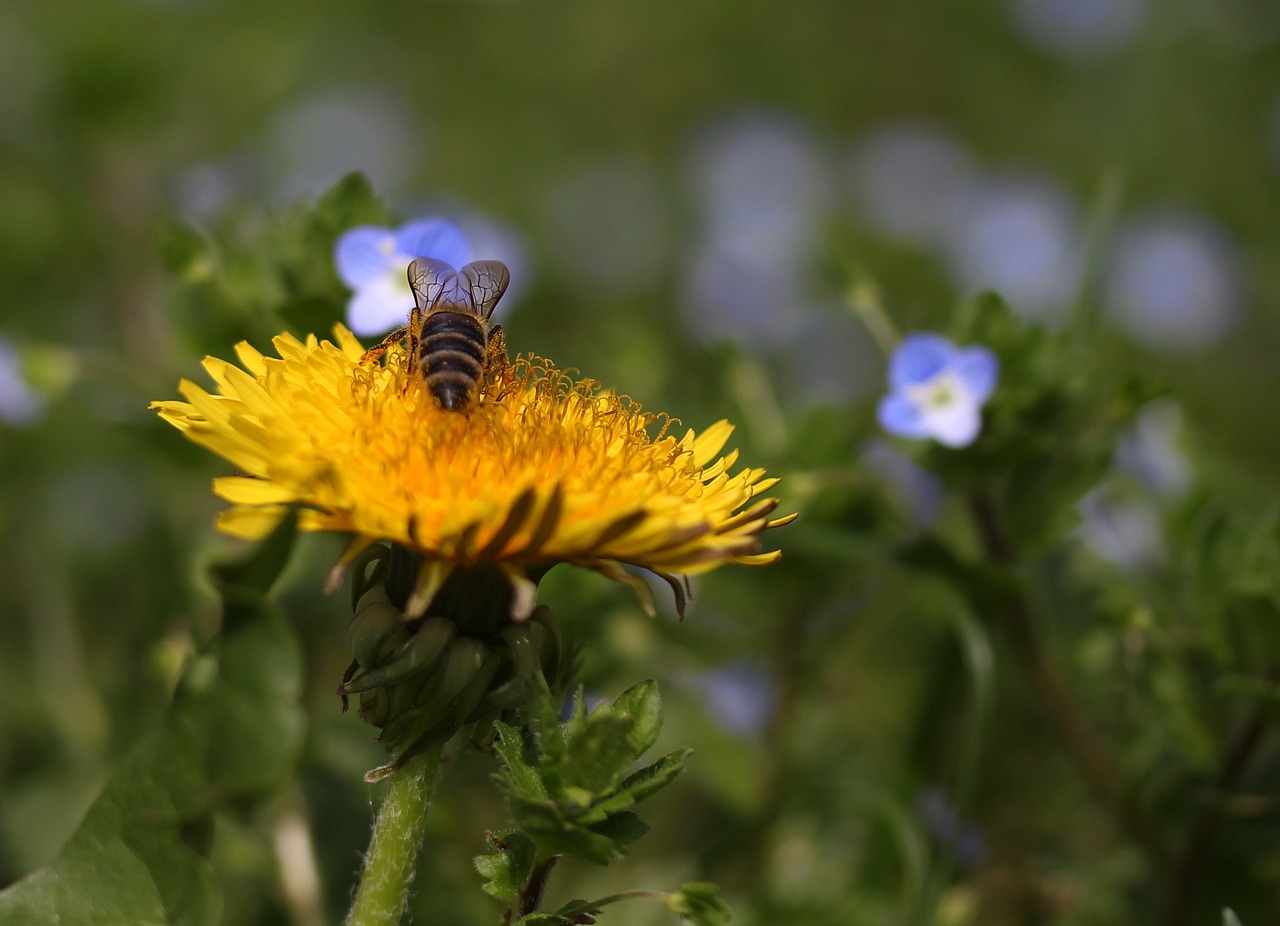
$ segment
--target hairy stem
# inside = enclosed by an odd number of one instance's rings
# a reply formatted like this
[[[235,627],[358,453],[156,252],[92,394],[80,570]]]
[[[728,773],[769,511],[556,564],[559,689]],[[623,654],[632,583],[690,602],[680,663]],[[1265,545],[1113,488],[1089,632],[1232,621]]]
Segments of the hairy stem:
[[[1008,632],[1019,662],[1027,673],[1038,697],[1087,783],[1097,796],[1106,803],[1119,825],[1160,864],[1168,864],[1169,856],[1161,838],[1147,819],[1124,793],[1119,772],[1104,741],[1049,658],[1035,628],[1029,604],[1024,594],[1019,591],[1006,596],[1005,607]],[[974,491],[969,500],[971,513],[977,528],[985,555],[990,562],[1007,568],[1015,564],[1015,554],[1005,534],[994,501],[984,493]]]
[[[1267,726],[1268,713],[1262,704],[1254,707],[1225,753],[1219,772],[1206,799],[1192,825],[1184,847],[1174,866],[1160,922],[1166,926],[1180,926],[1185,922],[1187,908],[1193,897],[1195,885],[1213,842],[1227,798],[1237,787],[1250,759],[1261,742]],[[1274,683],[1276,672],[1267,672],[1267,680]]]
[[[412,760],[390,778],[390,786],[378,814],[357,893],[346,922],[346,926],[394,926],[400,922],[407,900],[425,830],[426,816],[440,769],[440,750],[432,750]]]
[[[541,904],[550,875],[561,856],[553,855],[534,866],[528,881],[520,893],[512,907],[501,920],[504,924],[537,911]]]

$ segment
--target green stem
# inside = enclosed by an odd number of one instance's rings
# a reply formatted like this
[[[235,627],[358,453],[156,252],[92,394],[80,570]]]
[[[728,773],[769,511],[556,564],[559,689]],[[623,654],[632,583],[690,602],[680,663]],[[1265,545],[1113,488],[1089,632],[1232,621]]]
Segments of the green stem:
[[[570,917],[581,915],[614,903],[635,899],[648,899],[665,900],[671,895],[666,892],[652,890],[636,889],[616,893],[594,901],[580,902],[571,907],[562,909],[558,912],[561,916]]]
[[[390,778],[390,786],[378,814],[357,893],[346,922],[346,926],[398,926],[405,908],[425,830],[426,816],[440,769],[440,753],[437,748],[413,759]]]
[[[861,321],[884,356],[889,358],[895,351],[900,337],[892,321],[883,306],[878,288],[868,280],[855,283],[846,291],[846,302],[849,307]]]
[[[1027,673],[1040,701],[1090,788],[1108,806],[1119,825],[1161,866],[1169,863],[1168,851],[1154,823],[1125,792],[1119,767],[1112,757],[1107,745],[1050,659],[1034,624],[1030,604],[1020,591],[1013,591],[1006,598],[1005,606],[1008,634],[1022,668]],[[984,492],[976,491],[969,496],[970,510],[977,528],[984,552],[989,562],[1010,570],[1017,565],[1015,552],[1005,532],[994,500]]]

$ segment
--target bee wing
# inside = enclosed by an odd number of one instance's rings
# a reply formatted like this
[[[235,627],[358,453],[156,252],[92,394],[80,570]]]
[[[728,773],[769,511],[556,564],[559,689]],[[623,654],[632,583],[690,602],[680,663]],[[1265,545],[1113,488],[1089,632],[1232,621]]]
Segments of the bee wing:
[[[485,320],[489,319],[508,286],[510,279],[509,269],[499,260],[483,260],[467,264],[458,273],[461,285],[466,291],[477,314]]]
[[[424,313],[439,304],[465,304],[469,296],[463,291],[458,272],[453,266],[443,261],[429,258],[417,258],[410,263],[407,272],[408,280],[415,297],[418,310]]]

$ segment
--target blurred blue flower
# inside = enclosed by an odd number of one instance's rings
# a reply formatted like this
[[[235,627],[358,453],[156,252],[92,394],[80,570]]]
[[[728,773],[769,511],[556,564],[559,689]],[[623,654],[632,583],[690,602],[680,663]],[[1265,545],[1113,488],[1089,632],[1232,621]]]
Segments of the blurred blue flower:
[[[1010,0],[1015,27],[1029,43],[1049,53],[1068,58],[1085,58],[1117,51],[1130,44],[1142,30],[1149,13],[1147,0]]]
[[[970,871],[978,867],[986,858],[986,842],[981,831],[976,826],[963,824],[956,810],[938,788],[930,788],[917,795],[916,811],[926,831],[937,845],[954,852],[956,862],[962,870]]]
[[[357,335],[380,334],[404,322],[413,304],[413,298],[407,282],[406,273],[409,262],[418,257],[431,257],[459,267],[473,259],[472,247],[458,226],[444,219],[413,220],[397,229],[373,226],[360,226],[345,232],[337,241],[334,254],[338,275],[354,291],[347,307],[347,325]]]
[[[728,732],[741,735],[756,734],[762,732],[776,708],[776,692],[772,678],[762,666],[746,663],[737,663],[719,667],[693,677],[692,682],[704,699],[710,715]]]
[[[32,424],[43,414],[45,398],[29,386],[22,372],[22,359],[6,337],[0,334],[0,419],[9,425],[22,426]]]
[[[1138,340],[1153,347],[1175,350],[1202,347],[1223,338],[1240,314],[1241,293],[1245,286],[1239,251],[1225,230],[1209,216],[1184,207],[1168,206],[1155,209],[1128,221],[1119,232],[1106,277],[1104,293],[1107,310]]]
[[[1076,506],[1082,518],[1077,534],[1082,541],[1098,555],[1122,569],[1137,572],[1162,564],[1166,558],[1158,515],[1148,499],[1126,497],[1114,485],[1089,492]]]
[[[853,164],[852,180],[859,203],[870,224],[879,231],[898,238],[923,244],[940,243],[957,219],[964,195],[974,181],[973,157],[963,143],[936,124],[917,121],[895,121],[878,125],[860,144]]]
[[[960,348],[942,336],[930,333],[915,333],[905,337],[890,360],[889,372],[890,393],[881,400],[878,409],[879,421],[886,431],[899,436],[911,438],[932,438],[949,447],[963,447],[973,442],[981,428],[981,407],[994,391],[1000,369],[995,355],[985,347],[975,346]]]
[[[864,447],[859,459],[860,466],[877,475],[886,483],[891,493],[905,509],[915,529],[924,530],[930,527],[940,514],[945,500],[945,489],[937,476],[916,464],[909,456],[900,452],[881,439],[873,439]]]
[[[1037,318],[1052,318],[1068,307],[1079,291],[1083,261],[1083,235],[1078,206],[1068,191],[1055,181],[1030,171],[1005,171],[978,176],[958,197],[953,220],[946,227],[942,250],[952,277],[966,295],[989,289],[998,291],[1015,311]]]

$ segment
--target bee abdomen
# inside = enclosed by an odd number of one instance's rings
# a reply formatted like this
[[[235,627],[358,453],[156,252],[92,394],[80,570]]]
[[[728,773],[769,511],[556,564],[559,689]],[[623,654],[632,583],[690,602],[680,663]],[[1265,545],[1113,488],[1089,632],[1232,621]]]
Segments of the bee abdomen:
[[[478,390],[486,352],[486,330],[481,320],[472,315],[450,311],[440,311],[428,315],[423,324],[420,345],[420,361],[428,390],[444,409],[455,410],[466,408]]]

